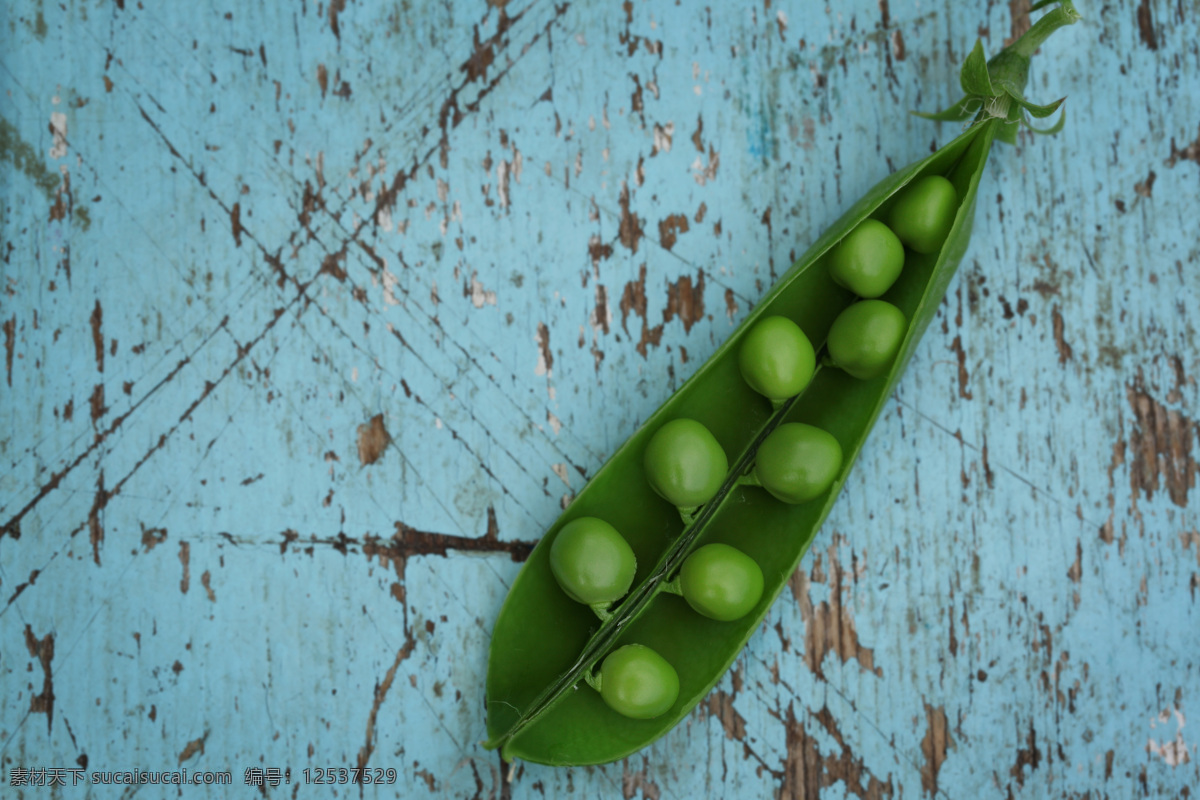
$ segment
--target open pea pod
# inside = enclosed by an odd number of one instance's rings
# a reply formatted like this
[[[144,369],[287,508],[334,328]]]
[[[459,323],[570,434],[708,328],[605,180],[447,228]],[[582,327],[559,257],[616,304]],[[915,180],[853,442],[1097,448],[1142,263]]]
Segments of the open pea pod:
[[[730,337],[602,467],[540,541],[514,582],[494,627],[489,656],[487,696],[489,747],[500,747],[505,759],[519,758],[552,765],[598,764],[625,757],[669,731],[707,694],[732,663],[794,571],[833,504],[871,428],[934,314],[968,245],[979,182],[994,140],[1021,122],[1021,105],[995,102],[1022,91],[1030,55],[1052,31],[1079,18],[1069,2],[1063,2],[989,63],[973,53],[964,70],[963,86],[995,94],[961,100],[956,106],[981,108],[973,126],[934,153],[882,180],[828,229],[771,290]],[[737,356],[746,336],[760,320],[777,315],[795,322],[822,355],[836,317],[857,298],[830,277],[834,246],[867,219],[886,221],[907,187],[930,176],[943,176],[953,187],[956,200],[948,232],[939,248],[926,254],[905,250],[902,274],[880,298],[901,311],[906,324],[891,366],[865,381],[829,364],[820,365],[800,395],[774,402],[755,391],[742,377]],[[592,608],[567,596],[550,564],[553,545],[565,525],[585,517],[599,517],[619,531],[637,558],[631,589],[615,605]],[[728,457],[729,469],[715,494],[699,508],[678,508],[653,490],[643,461],[650,441],[665,424],[683,417],[704,424]],[[782,503],[750,479],[761,443],[780,426],[797,421],[832,434],[844,456],[832,480],[817,496],[797,504]],[[679,569],[699,547],[726,544],[749,556],[761,569],[764,589],[753,609],[736,620],[722,622],[702,615],[677,594]],[[679,686],[667,709],[646,720],[620,713],[593,688],[599,683],[595,671],[611,653],[627,645],[647,646],[673,668]]]

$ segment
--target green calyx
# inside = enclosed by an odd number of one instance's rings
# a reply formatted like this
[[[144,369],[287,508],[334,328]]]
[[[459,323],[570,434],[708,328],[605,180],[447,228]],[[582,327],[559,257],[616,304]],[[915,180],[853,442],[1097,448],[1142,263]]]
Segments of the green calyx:
[[[965,95],[945,110],[935,113],[914,112],[918,116],[939,121],[966,121],[973,118],[975,123],[994,118],[1005,120],[997,132],[997,139],[1011,144],[1015,143],[1017,131],[1022,125],[1039,134],[1054,134],[1063,128],[1066,111],[1053,126],[1047,129],[1034,128],[1029,121],[1030,117],[1038,119],[1046,118],[1060,108],[1065,98],[1043,105],[1031,103],[1024,97],[1031,57],[1053,32],[1062,27],[1076,23],[1082,18],[1069,0],[1063,1],[1038,20],[1022,36],[989,60],[985,56],[981,41],[977,41],[962,67],[959,80]],[[1051,0],[1034,3],[1031,10],[1036,10],[1050,4]]]

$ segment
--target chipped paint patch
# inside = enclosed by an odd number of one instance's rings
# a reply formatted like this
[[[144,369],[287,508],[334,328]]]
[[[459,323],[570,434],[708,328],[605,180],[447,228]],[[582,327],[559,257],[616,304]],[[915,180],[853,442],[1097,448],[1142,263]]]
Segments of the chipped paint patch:
[[[55,697],[52,678],[53,674],[52,664],[55,653],[55,638],[53,632],[48,632],[40,640],[35,636],[30,625],[26,623],[24,631],[25,644],[30,656],[39,662],[43,675],[41,693],[31,696],[29,713],[44,713],[47,717],[47,732],[52,731],[54,703]]]
[[[706,162],[698,155],[691,165],[694,180],[701,187],[716,179],[720,165],[720,155],[710,144]]]
[[[52,134],[52,144],[49,150],[50,157],[54,159],[60,159],[66,156],[68,152],[67,134],[68,130],[68,124],[67,115],[62,112],[52,112],[50,116],[50,130]]]
[[[534,375],[552,377],[552,372],[554,360],[550,345],[550,333],[548,328],[542,321],[537,324],[537,333],[534,339],[538,347],[538,358]]]
[[[464,286],[464,296],[469,297],[471,304],[477,309],[481,309],[485,305],[497,306],[497,293],[493,290],[486,290],[483,285],[478,279],[478,274],[473,271],[469,284]]]
[[[368,423],[358,426],[357,433],[357,450],[360,462],[364,466],[376,463],[393,439],[384,426],[383,413],[372,416]]]
[[[571,487],[568,469],[568,464],[559,462],[551,465],[552,470],[563,482],[566,486]]]
[[[784,718],[786,754],[776,800],[816,800],[824,795],[823,790],[841,784],[852,794],[861,800],[881,800],[898,796],[890,774],[884,782],[865,767],[863,759],[855,754],[847,744],[832,714],[825,708],[810,716],[835,742],[837,747],[827,752],[823,751],[818,741],[795,716],[794,703],[789,702]]]
[[[823,663],[827,654],[834,653],[843,664],[852,659],[858,661],[861,670],[883,676],[883,670],[874,664],[874,650],[863,646],[859,641],[855,621],[843,598],[851,592],[846,572],[838,557],[838,551],[844,542],[840,536],[836,536],[826,552],[829,567],[826,575],[821,558],[817,559],[811,572],[797,571],[789,578],[788,585],[794,598],[800,605],[801,616],[805,624],[804,660],[811,672],[824,678]],[[829,600],[813,603],[811,583],[827,583],[829,587]],[[865,558],[859,567],[865,569]]]
[[[1176,724],[1175,738],[1163,741],[1160,745],[1157,739],[1152,737],[1147,740],[1146,752],[1159,756],[1168,767],[1176,767],[1184,765],[1190,762],[1191,758],[1188,745],[1184,740],[1182,732],[1187,723],[1183,712],[1177,709],[1173,711],[1165,710],[1150,722],[1151,729],[1170,722],[1173,714]]]
[[[944,706],[934,707],[925,702],[926,733],[921,742],[921,748],[924,759],[921,769],[922,789],[931,796],[938,795],[938,776],[947,756],[947,749],[956,746],[949,733],[947,719]]]
[[[673,122],[668,122],[665,126],[655,123],[653,127],[653,145],[651,153],[652,157],[662,153],[666,153],[670,152],[673,142],[673,138],[675,127]]]
[[[1192,449],[1197,437],[1197,424],[1178,410],[1168,408],[1159,402],[1149,393],[1140,370],[1134,381],[1126,386],[1126,398],[1136,418],[1129,442],[1129,449],[1132,455],[1130,470],[1130,483],[1135,506],[1139,494],[1144,493],[1147,500],[1151,499],[1155,491],[1165,487],[1170,500],[1181,509],[1188,505],[1188,491],[1195,487],[1198,468]]]

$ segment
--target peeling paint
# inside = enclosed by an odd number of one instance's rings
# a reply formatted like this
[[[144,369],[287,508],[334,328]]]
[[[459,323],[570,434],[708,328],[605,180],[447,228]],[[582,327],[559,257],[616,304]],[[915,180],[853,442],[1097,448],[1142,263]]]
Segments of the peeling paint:
[[[1153,21],[1150,3],[1150,0],[1141,0],[1137,8],[1136,17],[1139,33],[1142,43],[1149,49],[1155,52],[1158,48],[1158,43]]]
[[[944,706],[934,707],[925,702],[926,733],[921,742],[921,749],[924,761],[921,767],[922,790],[931,796],[938,795],[938,776],[947,756],[947,750],[955,746],[954,739],[950,736]]]
[[[481,309],[485,305],[497,306],[497,293],[493,290],[486,290],[478,279],[478,273],[472,272],[471,279],[469,285],[464,285],[463,293],[465,297],[469,297],[472,305],[477,309]]]
[[[1130,483],[1135,506],[1139,493],[1144,493],[1148,501],[1156,491],[1164,487],[1172,503],[1181,508],[1188,506],[1188,492],[1196,485],[1197,463],[1193,454],[1193,446],[1197,438],[1197,424],[1178,410],[1168,408],[1158,402],[1145,387],[1143,375],[1139,372],[1134,381],[1126,386],[1127,401],[1135,416],[1135,422],[1129,441],[1129,450],[1133,457],[1130,466]]]
[[[862,800],[880,800],[899,796],[889,774],[884,782],[864,766],[863,759],[855,755],[847,745],[832,715],[824,708],[812,717],[837,744],[838,749],[827,753],[823,752],[816,738],[809,734],[804,724],[795,716],[793,705],[789,701],[784,719],[786,756],[776,800],[814,800],[824,795],[824,789],[841,784],[846,792]]]
[[[35,636],[30,625],[26,624],[24,630],[25,645],[31,658],[37,659],[43,674],[41,693],[31,696],[29,711],[33,713],[44,713],[47,717],[47,733],[52,732],[55,697],[53,686],[53,661],[55,653],[55,638],[53,632],[47,632],[40,640]]]
[[[1151,728],[1171,720],[1173,714],[1176,725],[1175,738],[1160,743],[1153,737],[1148,740],[1146,751],[1160,757],[1166,765],[1173,768],[1188,764],[1191,759],[1189,751],[1189,745],[1185,742],[1182,732],[1187,720],[1181,710],[1172,711],[1164,710],[1157,720],[1151,720]]]
[[[386,430],[382,413],[374,415],[366,424],[359,425],[357,431],[357,449],[360,465],[367,466],[375,463],[380,459],[392,440],[390,433]]]
[[[7,386],[12,387],[12,372],[15,346],[16,336],[16,318],[15,313],[11,318],[3,322],[3,331],[5,339],[5,352],[6,372]]]
[[[60,159],[66,156],[68,152],[67,134],[68,124],[67,114],[61,112],[52,112],[50,116],[50,128],[53,139],[49,154],[52,159]]]
[[[179,548],[178,557],[182,567],[182,576],[180,582],[180,590],[182,594],[187,594],[190,586],[190,544],[186,541],[181,541]]]
[[[883,670],[874,664],[874,650],[863,646],[859,641],[856,625],[844,598],[850,591],[845,570],[838,556],[838,551],[844,542],[836,535],[826,552],[829,567],[828,576],[824,573],[820,559],[809,574],[800,569],[789,578],[788,585],[794,598],[799,604],[805,627],[804,660],[810,671],[824,678],[823,663],[827,654],[834,653],[844,664],[852,659],[858,661],[861,670],[882,676]],[[827,583],[829,587],[829,600],[816,603],[812,600],[811,583]]]
[[[675,282],[668,285],[668,300],[663,312],[663,323],[669,323],[678,316],[684,327],[685,333],[689,332],[694,324],[705,318],[704,292],[705,288],[705,272],[700,270],[695,281],[689,276],[682,276]]]

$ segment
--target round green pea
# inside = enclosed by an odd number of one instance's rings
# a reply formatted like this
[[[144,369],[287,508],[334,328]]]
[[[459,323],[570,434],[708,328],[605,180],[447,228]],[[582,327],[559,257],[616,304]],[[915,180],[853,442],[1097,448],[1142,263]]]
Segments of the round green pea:
[[[705,426],[691,419],[681,418],[665,423],[651,438],[644,455],[644,465],[651,487],[662,497],[680,508],[694,508],[705,503],[713,497],[720,487],[728,470],[727,457],[717,440]]]
[[[680,573],[680,588],[687,603],[699,614],[720,621],[731,621],[743,617],[756,606],[763,593],[764,581],[761,569],[754,560],[739,550],[724,544],[714,543],[699,548],[685,560]]]
[[[841,467],[843,456],[841,446],[833,436],[820,428],[800,423],[787,423],[780,426],[767,436],[759,447],[755,468],[755,475],[762,486],[777,499],[792,504],[806,502],[825,492],[833,482]]]
[[[798,325],[785,317],[769,315],[755,324],[745,337],[739,351],[739,367],[746,382],[756,391],[773,401],[781,401],[799,394],[810,382],[815,370],[815,351],[810,341]]]
[[[834,364],[856,378],[867,380],[885,372],[895,358],[907,330],[907,321],[903,313],[892,304],[880,300],[863,300],[848,307],[834,320],[827,341],[829,355]]]
[[[876,298],[885,293],[900,275],[904,262],[904,247],[899,238],[883,223],[874,219],[866,219],[840,241],[832,252],[829,272],[835,282],[864,298]]]
[[[631,644],[619,648],[606,657],[601,667],[600,677],[601,697],[610,708],[624,716],[636,719],[650,719],[660,716],[673,706],[679,694],[679,680],[675,669],[651,648],[638,644]]]
[[[636,568],[636,558],[630,546],[612,525],[596,517],[582,517],[567,523],[558,533],[550,549],[550,564],[552,572],[563,591],[575,601],[589,605],[614,601],[624,596],[632,584]]]
[[[944,177],[935,175],[918,179],[905,188],[893,205],[888,215],[887,224],[902,242],[916,252],[924,254],[933,253],[940,249],[952,226],[958,204],[957,194],[952,184]]]

